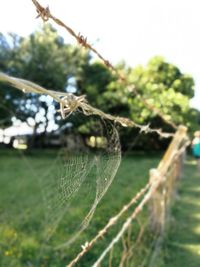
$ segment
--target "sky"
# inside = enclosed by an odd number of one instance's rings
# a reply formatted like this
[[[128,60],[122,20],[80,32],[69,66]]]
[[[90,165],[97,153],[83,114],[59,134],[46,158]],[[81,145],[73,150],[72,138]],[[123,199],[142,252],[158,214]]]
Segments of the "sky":
[[[200,7],[200,0],[103,0],[99,1],[89,0],[40,0],[39,2],[44,6],[49,6],[52,14],[59,18],[78,33],[80,32],[104,57],[114,64],[124,59],[131,67],[141,64],[145,65],[149,59],[156,55],[161,55],[169,62],[178,66],[182,72],[192,75],[195,81],[195,98],[191,101],[191,105],[200,109]],[[0,14],[0,33],[14,32],[22,36],[26,36],[35,30],[42,23],[41,20],[35,18],[37,14],[31,0],[0,0],[1,5]],[[64,38],[67,43],[77,43],[68,33],[61,29],[52,22],[53,25]]]

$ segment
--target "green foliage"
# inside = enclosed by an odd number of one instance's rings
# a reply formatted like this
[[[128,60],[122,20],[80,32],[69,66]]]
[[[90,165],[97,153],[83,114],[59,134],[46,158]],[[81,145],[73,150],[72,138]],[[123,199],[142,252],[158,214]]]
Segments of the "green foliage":
[[[105,104],[103,100],[103,96],[107,89],[108,84],[112,81],[113,78],[112,75],[106,66],[105,67],[102,63],[96,62],[91,63],[87,62],[88,63],[84,65],[82,69],[81,74],[77,82],[78,86],[78,92],[82,94],[86,94],[88,100],[91,104],[95,105],[100,108],[103,106],[101,105],[105,106]]]
[[[109,191],[102,200],[97,209],[89,227],[80,237],[77,242],[63,250],[56,250],[51,247],[42,248],[43,244],[41,234],[41,229],[39,232],[38,227],[44,219],[44,215],[41,211],[42,202],[41,189],[38,184],[37,177],[44,175],[47,171],[47,166],[51,166],[56,157],[57,151],[34,151],[29,155],[20,157],[19,152],[10,150],[4,152],[1,156],[0,197],[0,213],[1,217],[0,234],[1,245],[0,254],[0,266],[19,267],[28,266],[28,265],[49,267],[58,266],[65,266],[80,250],[81,245],[88,241],[97,234],[97,231],[101,229],[108,221],[110,217],[117,213],[123,205],[131,199],[146,183],[148,179],[148,169],[157,165],[160,155],[154,155],[150,159],[143,155],[130,156],[123,159],[122,163]],[[121,226],[122,222],[109,232],[105,239],[101,240],[82,260],[78,266],[86,267],[91,266],[111,239],[117,232]],[[66,235],[66,230],[71,224],[71,218],[67,214],[66,219],[58,228],[52,242],[57,242],[56,245],[62,242]],[[115,253],[113,266],[117,266],[122,252],[122,245],[120,244],[115,246]],[[82,211],[79,205],[75,205],[70,208],[74,210],[74,214],[81,213]],[[133,230],[133,235],[137,237],[139,227],[136,221]],[[23,209],[24,205],[29,208],[31,217],[26,218],[26,214]],[[23,207],[17,196],[19,194],[23,194],[24,200]],[[34,205],[33,198],[33,194],[36,202],[41,199],[40,205]],[[136,259],[139,263],[143,260],[144,254]],[[146,213],[144,209],[142,220],[146,221]],[[144,253],[147,253],[148,246],[144,248]],[[30,184],[27,188],[27,183]],[[88,199],[90,194],[88,193]],[[106,264],[101,266],[107,266]]]
[[[187,115],[190,109],[189,104],[189,100],[194,94],[194,82],[192,78],[188,75],[182,74],[179,69],[175,66],[169,63],[165,62],[163,58],[159,57],[155,57],[149,61],[146,67],[139,66],[132,70],[129,77],[131,81],[135,84],[139,92],[149,103],[162,111],[166,118],[172,121],[177,124],[186,124],[188,120]],[[148,110],[142,102],[137,109],[137,103],[141,99],[138,97],[131,97],[129,101],[131,109],[131,116],[140,122],[149,122],[154,124],[156,120],[157,114],[153,112]],[[163,121],[161,125],[154,125],[157,126],[164,126]]]
[[[174,65],[167,62],[161,57],[154,57],[148,62],[147,66],[138,66],[135,68],[129,68],[124,63],[117,66],[118,70],[125,73],[128,78],[128,85],[120,82],[102,65],[96,62],[90,63],[85,66],[80,77],[79,83],[79,92],[86,94],[88,99],[91,103],[107,112],[117,115],[130,117],[135,121],[139,123],[150,123],[154,127],[160,127],[168,130],[172,129],[165,122],[161,120],[156,112],[154,112],[145,106],[139,95],[135,95],[134,90],[131,86],[133,83],[136,87],[138,92],[152,105],[161,110],[165,118],[171,120],[177,125],[184,124],[192,129],[196,127],[197,123],[197,117],[198,111],[190,110],[189,101],[194,95],[194,82],[191,76],[184,74]]]
[[[0,84],[0,126],[2,127],[6,127],[12,124],[11,118],[12,116],[10,110],[16,110],[16,109],[18,105],[17,103],[22,96],[22,93],[12,89],[6,84]],[[14,34],[9,34],[6,39],[6,37],[2,34],[0,32],[0,71],[11,73],[10,64],[15,57],[15,51],[18,44],[20,40],[21,39]],[[9,72],[8,70],[9,67]]]
[[[9,41],[2,35],[0,35],[0,48],[1,70],[12,75],[33,81],[49,89],[63,91],[67,91],[68,82],[71,77],[77,77],[82,69],[82,65],[89,60],[89,54],[74,46],[65,44],[63,39],[58,34],[49,24],[45,24],[44,27],[32,34],[26,38],[21,38],[15,35],[11,35],[11,45],[9,46]],[[1,85],[0,96],[4,100],[3,104],[7,107],[10,105],[10,109],[15,113],[20,120],[25,121],[29,118],[34,118],[35,124],[35,129],[42,125],[44,132],[50,123],[57,118],[50,114],[55,113],[55,108],[52,107],[53,103],[49,98],[43,97],[33,94],[24,94],[15,90],[8,90],[5,85]],[[6,103],[5,100],[9,100]]]
[[[190,76],[181,72],[177,66],[167,62],[161,57],[155,57],[150,60],[146,66],[138,66],[134,68],[130,68],[123,62],[117,65],[116,68],[127,76],[128,84],[121,82],[102,63],[91,60],[90,56],[84,49],[67,44],[50,25],[46,25],[25,39],[13,34],[6,37],[0,34],[0,70],[16,76],[31,80],[47,88],[62,91],[75,92],[78,94],[85,94],[89,103],[105,112],[118,116],[128,117],[138,123],[143,124],[150,123],[151,127],[160,128],[166,131],[172,131],[171,127],[164,122],[157,114],[145,106],[140,96],[135,94],[134,89],[131,84],[135,85],[139,93],[152,105],[161,110],[165,118],[172,121],[177,125],[182,124],[186,125],[192,131],[198,128],[199,124],[199,112],[189,107],[189,100],[194,96],[194,81]],[[1,126],[5,127],[12,123],[11,119],[14,113],[21,121],[26,121],[34,127],[34,134],[39,129],[45,133],[49,127],[53,129],[56,124],[60,126],[66,123],[56,111],[57,106],[50,98],[33,94],[25,94],[9,87],[8,85],[0,84],[0,120]],[[86,122],[81,119],[71,117],[66,120],[71,121],[74,131],[85,128],[88,133],[93,130]],[[126,132],[122,130],[122,140],[126,140],[127,144],[135,134],[135,130],[126,130]]]
[[[106,112],[119,116],[129,117],[136,122],[142,124],[150,123],[151,127],[157,128],[161,128],[165,131],[174,131],[171,127],[159,117],[157,113],[149,109],[141,100],[140,94],[150,104],[161,111],[165,119],[172,121],[177,125],[184,124],[192,131],[199,127],[199,113],[196,109],[191,109],[189,103],[194,94],[194,80],[188,75],[183,73],[174,65],[167,62],[161,57],[154,57],[148,62],[147,66],[138,66],[134,68],[127,67],[124,63],[117,65],[118,71],[125,73],[128,79],[128,84],[119,81],[115,76],[110,74],[109,70],[99,62],[89,62],[85,65],[79,78],[78,86],[78,92],[86,95],[90,103]],[[150,148],[155,147],[159,148],[167,144],[164,140],[160,141],[157,136],[142,137],[142,143],[140,147]],[[121,137],[123,148],[127,146],[138,131],[125,129],[121,131]],[[131,84],[134,84],[140,95],[136,95]],[[153,138],[154,142],[149,141]]]

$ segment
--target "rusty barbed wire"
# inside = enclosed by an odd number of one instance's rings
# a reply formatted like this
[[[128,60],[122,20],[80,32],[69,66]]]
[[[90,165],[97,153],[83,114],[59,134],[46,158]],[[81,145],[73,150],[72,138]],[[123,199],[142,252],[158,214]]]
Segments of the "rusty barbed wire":
[[[132,222],[143,209],[143,208],[146,204],[151,198],[151,197],[157,189],[159,186],[162,180],[159,175],[158,175],[157,179],[154,180],[146,194],[144,196],[142,200],[139,204],[134,210],[130,217],[127,218],[125,222],[122,226],[120,230],[114,238],[107,247],[102,253],[95,263],[91,266],[94,267],[98,267],[104,258],[107,254],[113,247],[121,238],[131,224]]]
[[[101,254],[100,256],[95,262],[92,266],[93,267],[98,267],[105,257],[114,246],[120,240],[131,224],[137,217],[141,212],[146,204],[150,201],[152,197],[158,189],[165,179],[166,174],[168,173],[162,173],[162,171],[155,168],[153,177],[150,177],[150,186],[148,190],[141,201],[138,205],[134,210],[132,214],[128,217],[115,237],[112,240],[106,248]],[[184,140],[187,142],[181,146],[176,152],[177,153],[172,153],[173,155],[170,160],[171,165],[172,164],[176,161],[174,161],[175,157],[180,156],[186,148],[188,145],[188,140]]]
[[[83,113],[84,115],[89,116],[93,115],[100,116],[101,118],[109,120],[119,124],[124,127],[135,127],[141,130],[139,132],[150,133],[154,133],[158,134],[161,138],[169,138],[175,135],[172,133],[166,133],[159,129],[152,129],[149,124],[145,125],[141,125],[136,123],[128,118],[120,117],[108,114],[94,107],[87,103],[86,97],[85,95],[77,96],[71,93],[67,93],[50,90],[45,89],[45,88],[27,80],[14,77],[8,75],[0,72],[0,82],[5,82],[20,90],[25,93],[29,93],[44,94],[51,96],[54,100],[60,104],[60,108],[59,111],[63,119],[68,118],[73,112],[79,111]]]
[[[91,249],[98,240],[102,238],[113,225],[116,224],[120,217],[132,206],[137,203],[137,202],[145,193],[149,188],[150,188],[151,184],[150,182],[146,184],[144,188],[143,188],[133,197],[129,203],[124,206],[123,207],[118,214],[111,218],[108,222],[104,227],[104,228],[100,230],[96,236],[89,242],[86,242],[82,247],[82,251],[66,266],[69,267],[73,267],[83,256],[86,253]]]
[[[187,136],[186,131],[183,131],[183,127],[179,125],[179,128],[172,142],[171,141],[171,146],[174,145],[174,151],[171,150],[171,147],[168,148],[167,155],[172,154],[169,157],[167,164],[159,164],[157,169],[152,169],[151,174],[149,181],[143,189],[125,206],[123,208],[115,217],[111,218],[104,228],[89,242],[86,242],[82,247],[82,251],[65,267],[72,267],[91,249],[96,242],[106,234],[110,227],[117,223],[122,214],[126,211],[142,197],[143,197],[139,204],[136,207],[130,216],[127,218],[119,232],[117,234],[93,265],[92,267],[98,267],[106,255],[112,250],[114,246],[121,238],[130,226],[133,220],[138,218],[137,217],[143,209],[144,207],[150,200],[163,182],[165,182],[165,178],[170,167],[172,165],[176,163],[175,159],[181,155],[185,150],[190,143]],[[180,145],[175,145],[177,137],[179,137],[178,144]],[[162,160],[166,160],[165,155]]]
[[[32,1],[36,8],[36,10],[38,14],[37,18],[41,17],[44,22],[49,21],[47,20],[51,19],[60,26],[66,29],[76,40],[79,44],[86,48],[90,50],[95,54],[96,54],[98,58],[102,60],[102,61],[105,65],[106,66],[113,71],[122,82],[128,83],[128,81],[126,77],[119,72],[117,68],[116,68],[96,50],[93,46],[88,43],[87,38],[88,37],[84,37],[81,33],[76,34],[74,30],[68,26],[59,19],[53,15],[50,11],[49,7],[44,8],[37,0],[32,0]],[[135,86],[136,85],[131,85],[133,92],[140,97],[141,102],[149,109],[157,114],[166,123],[176,130],[177,126],[170,120],[166,118],[166,115],[161,112],[161,110],[156,107],[148,102],[138,91]]]
[[[84,37],[81,33],[76,34],[74,30],[68,26],[59,19],[54,16],[50,11],[49,7],[44,7],[36,0],[32,0],[32,1],[36,7],[36,10],[38,14],[37,18],[41,17],[44,22],[48,21],[50,19],[54,20],[54,22],[55,22],[62,27],[63,27],[76,39],[77,43],[78,43],[84,47],[87,48],[97,55],[97,57],[101,59],[105,65],[109,68],[115,73],[116,73],[118,77],[122,80],[124,80],[124,78],[114,66],[97,51],[93,46],[88,43],[87,38],[88,37]]]

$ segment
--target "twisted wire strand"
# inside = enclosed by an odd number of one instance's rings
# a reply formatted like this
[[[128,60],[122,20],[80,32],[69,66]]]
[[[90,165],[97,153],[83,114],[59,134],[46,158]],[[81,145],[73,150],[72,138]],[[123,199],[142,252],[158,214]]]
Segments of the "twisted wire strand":
[[[82,246],[82,251],[66,266],[68,267],[72,267],[89,251],[99,239],[101,239],[113,225],[115,225],[123,214],[141,198],[150,187],[151,185],[150,181],[149,183],[147,183],[145,187],[140,190],[131,200],[131,201],[122,208],[119,213],[110,219],[103,229],[101,229],[98,233],[90,242],[86,242],[85,245]]]
[[[88,42],[86,37],[79,33],[77,35],[74,30],[63,22],[58,18],[53,15],[50,11],[49,7],[44,8],[37,0],[32,0],[32,1],[36,8],[36,10],[38,14],[37,18],[41,17],[44,22],[49,21],[47,20],[52,19],[55,23],[64,28],[68,31],[69,34],[73,36],[80,45],[96,54],[99,59],[101,59],[105,66],[112,70],[117,76],[122,83],[123,81],[126,86],[128,82],[127,78],[123,75],[106,59],[91,45]],[[134,93],[135,94],[140,96],[140,99],[143,104],[150,110],[154,112],[160,117],[162,118],[162,120],[176,130],[178,128],[173,121],[170,120],[166,118],[165,113],[164,115],[160,109],[159,109],[154,105],[149,103],[148,100],[143,97],[138,91],[135,86],[135,85],[132,84],[131,86]]]
[[[10,83],[9,84],[25,93],[29,93],[44,94],[51,96],[54,100],[60,104],[60,108],[58,111],[60,112],[63,119],[70,116],[73,112],[79,111],[83,113],[84,115],[88,116],[92,115],[96,115],[119,124],[124,127],[135,127],[140,129],[140,132],[149,133],[154,133],[158,134],[161,138],[169,138],[175,135],[172,133],[166,133],[159,129],[152,129],[149,124],[143,125],[138,124],[131,120],[127,118],[115,116],[106,113],[94,107],[87,103],[85,95],[77,96],[71,93],[67,93],[50,90],[45,89],[45,88],[27,80],[16,78],[0,72],[0,82]]]
[[[106,248],[101,254],[100,256],[92,266],[93,267],[98,267],[105,257],[114,246],[122,237],[129,227],[133,221],[135,219],[136,219],[139,214],[143,209],[146,204],[148,203],[160,186],[164,180],[168,170],[166,168],[165,171],[166,173],[157,170],[154,174],[154,177],[150,179],[150,186],[148,190],[141,201],[138,205],[134,210],[132,214],[128,217],[115,237],[112,240]],[[173,164],[174,163],[176,158],[180,156],[185,150],[190,143],[190,142],[187,138],[183,138],[184,143],[182,145],[179,149],[177,149],[176,153],[173,153],[173,157],[169,159],[171,164]]]

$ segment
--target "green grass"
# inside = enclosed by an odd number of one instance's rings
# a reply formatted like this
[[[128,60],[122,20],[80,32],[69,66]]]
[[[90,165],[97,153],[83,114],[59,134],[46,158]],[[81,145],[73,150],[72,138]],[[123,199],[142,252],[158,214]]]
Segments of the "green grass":
[[[46,266],[51,267],[55,266],[59,267],[64,266],[80,251],[80,245],[94,237],[101,228],[106,224],[110,217],[116,214],[133,196],[136,192],[144,186],[148,179],[148,172],[150,168],[156,167],[161,155],[154,155],[147,157],[143,155],[127,156],[123,160],[116,176],[108,191],[99,204],[92,220],[88,228],[74,244],[62,250],[54,250],[53,246],[63,243],[70,235],[75,233],[75,229],[74,222],[79,218],[83,218],[84,214],[82,208],[84,204],[84,199],[80,196],[72,202],[57,230],[54,238],[48,244],[44,244],[44,240],[43,236],[44,232],[44,224],[45,216],[44,212],[46,207],[43,203],[41,188],[40,177],[44,177],[43,178],[47,187],[50,180],[50,176],[59,166],[53,163],[56,157],[57,151],[35,152],[24,155],[20,154],[16,151],[2,150],[0,153],[0,266],[18,267],[25,266]],[[119,228],[121,223],[108,233],[105,238],[86,255],[78,266],[87,267],[93,263],[112,236]],[[122,246],[117,246],[114,257],[120,252]],[[88,192],[88,201],[94,192]]]
[[[164,244],[165,264],[162,266],[167,267],[200,267],[200,173],[196,170],[195,161],[190,159],[186,162],[184,170],[183,178],[179,186],[177,198],[172,211],[172,219],[169,232],[168,237]]]

